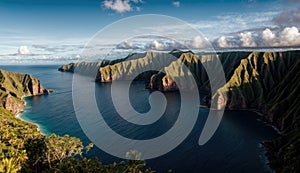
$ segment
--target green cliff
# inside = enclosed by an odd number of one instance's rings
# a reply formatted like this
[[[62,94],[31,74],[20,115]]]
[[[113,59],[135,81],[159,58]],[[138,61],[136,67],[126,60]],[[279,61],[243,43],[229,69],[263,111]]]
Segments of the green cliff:
[[[0,154],[0,173],[16,173],[20,172],[29,173],[50,172],[65,173],[79,173],[84,172],[88,173],[101,172],[141,172],[154,173],[149,169],[143,167],[146,165],[145,161],[123,161],[123,162],[104,165],[96,159],[88,159],[83,157],[83,154],[87,152],[94,144],[83,145],[80,139],[66,135],[62,136],[58,136],[54,134],[47,136],[38,131],[36,126],[30,123],[23,121],[15,116],[24,105],[22,97],[51,93],[43,87],[39,80],[30,75],[10,72],[4,70],[0,70]]]
[[[232,109],[255,109],[263,113],[266,121],[279,128],[280,134],[278,138],[263,143],[267,150],[267,155],[270,161],[271,168],[277,172],[285,172],[287,173],[300,171],[300,150],[299,152],[300,144],[300,99],[299,95],[300,91],[300,51],[290,51],[288,52],[268,52],[264,53],[254,52],[247,57],[241,60],[230,79],[220,90],[226,90],[228,97],[227,108]]]
[[[136,54],[135,58],[131,59],[125,59],[116,63],[99,67],[98,82],[110,82],[114,80],[129,80],[137,74],[134,72],[154,66],[162,69],[155,71],[150,71],[138,77],[139,80],[144,80],[148,88],[153,90],[172,91],[179,89],[174,81],[174,77],[180,77],[184,80],[186,75],[192,75],[200,88],[210,93],[210,84],[205,70],[203,64],[213,63],[215,55],[220,60],[225,74],[226,84],[219,87],[218,92],[213,94],[213,97],[222,97],[217,93],[224,90],[227,94],[226,108],[231,109],[248,109],[255,110],[262,113],[265,120],[269,123],[276,126],[280,131],[279,137],[271,141],[263,143],[267,150],[271,168],[278,172],[300,172],[300,126],[299,128],[300,120],[300,99],[299,95],[300,91],[300,51],[270,52],[223,52],[216,55],[210,54],[195,54],[191,52],[183,52],[176,50],[169,53],[156,53]],[[180,68],[183,64],[188,67],[191,73],[184,71]],[[175,58],[171,61],[166,61],[166,55],[173,55]],[[187,86],[190,83],[186,82]]]
[[[281,80],[283,80],[290,70],[290,68],[300,56],[300,52],[253,52],[248,56],[243,59],[241,59],[239,64],[234,70],[232,75],[225,85],[219,90],[225,90],[228,96],[227,103],[227,107],[231,109],[249,108],[253,108],[261,110],[265,110],[269,95],[273,88],[278,85]]]
[[[38,80],[32,76],[27,74],[23,74],[5,71],[0,69],[0,106],[1,106],[10,111],[14,114],[20,113],[20,109],[24,107],[24,103],[22,100],[23,97],[38,95],[43,94],[47,94],[52,91],[50,91],[45,89],[42,85],[39,80]]]

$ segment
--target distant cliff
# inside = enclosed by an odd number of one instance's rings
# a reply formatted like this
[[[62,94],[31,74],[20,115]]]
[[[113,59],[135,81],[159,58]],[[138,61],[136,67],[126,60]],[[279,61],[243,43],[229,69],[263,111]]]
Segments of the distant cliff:
[[[30,96],[45,94],[47,94],[51,91],[44,88],[40,82],[40,81],[33,77],[32,75],[16,73],[3,70],[0,69],[0,106],[1,106],[8,110],[12,113],[15,114],[19,113],[22,108],[24,107],[24,103],[22,100],[23,97]]]
[[[263,142],[268,152],[267,155],[270,161],[270,166],[277,172],[299,172],[300,166],[299,152],[300,144],[300,99],[299,95],[300,91],[300,51],[288,51],[284,52],[229,52],[217,53],[216,57],[221,61],[225,73],[226,85],[219,86],[219,90],[211,97],[223,97],[217,93],[224,90],[227,94],[227,103],[226,107],[229,109],[254,109],[264,114],[264,119],[271,124],[276,126],[280,130],[281,134],[278,138],[268,142]],[[108,63],[99,65],[96,69],[97,73],[96,78],[96,82],[110,82],[114,80],[129,80],[136,76],[135,72],[155,66],[162,69],[155,71],[148,71],[136,77],[135,79],[145,81],[148,89],[166,91],[173,91],[179,89],[171,76],[181,76],[190,75],[186,72],[179,69],[183,64],[189,68],[199,87],[209,92],[210,88],[209,80],[203,65],[205,63],[211,63],[214,59],[212,54],[196,54],[192,52],[184,52],[177,50],[168,53],[157,53],[149,52],[142,54],[134,54],[109,64]],[[80,64],[72,64],[66,69],[71,69]],[[176,57],[171,60],[167,59],[169,55]],[[167,70],[171,75],[165,74]],[[84,65],[89,67],[89,62]]]

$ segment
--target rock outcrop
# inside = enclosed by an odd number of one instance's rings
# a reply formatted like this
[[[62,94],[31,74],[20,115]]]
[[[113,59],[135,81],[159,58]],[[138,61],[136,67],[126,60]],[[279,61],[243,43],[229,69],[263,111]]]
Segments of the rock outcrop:
[[[43,87],[39,80],[38,80],[31,75],[27,74],[16,73],[3,70],[0,69],[0,105],[14,114],[18,114],[24,106],[24,101],[21,99],[24,97],[45,94],[52,92],[51,90],[48,90]]]
[[[226,81],[226,85],[220,85],[218,90],[212,97],[218,97],[218,102],[226,103],[227,109],[254,109],[264,114],[265,120],[280,129],[279,137],[271,141],[263,143],[268,152],[267,155],[270,161],[270,166],[277,172],[299,172],[300,166],[299,152],[300,144],[300,99],[299,95],[300,91],[300,51],[272,52],[229,52],[217,53],[217,55],[209,54],[195,54],[191,52],[183,52],[176,50],[169,53],[154,53],[148,52],[144,54],[134,54],[113,63],[100,65],[96,67],[97,74],[96,81],[101,82],[110,82],[114,80],[130,80],[133,78],[146,81],[147,88],[154,90],[169,91],[179,90],[173,76],[185,79],[185,76],[192,75],[200,88],[205,90],[210,91],[210,85],[205,68],[205,64],[214,64],[215,56],[222,62],[223,69],[214,68],[218,73],[218,70],[224,70]],[[144,71],[154,66],[161,68],[156,71],[149,71],[138,76],[136,72]],[[66,67],[61,67],[67,71],[72,71],[74,64]],[[190,72],[181,70],[182,64],[189,68]],[[176,57],[168,61],[168,55]],[[220,93],[227,93],[227,99]],[[209,104],[209,98],[206,102]]]
[[[224,87],[220,88],[220,90],[225,90],[228,96],[227,108],[232,109],[255,109],[263,113],[266,121],[279,128],[281,134],[274,140],[262,142],[267,150],[267,155],[269,159],[271,168],[277,172],[299,172],[300,168],[299,152],[300,144],[300,99],[299,95],[300,91],[300,51],[290,51],[288,52],[268,52],[264,53],[254,52],[250,54],[247,58],[241,60],[239,66],[235,69],[234,73]]]

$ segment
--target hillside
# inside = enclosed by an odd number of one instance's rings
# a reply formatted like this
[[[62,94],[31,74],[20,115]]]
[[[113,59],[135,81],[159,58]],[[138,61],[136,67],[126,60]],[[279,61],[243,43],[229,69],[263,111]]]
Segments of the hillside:
[[[45,89],[42,85],[39,80],[28,74],[23,74],[11,72],[3,70],[0,69],[0,105],[14,114],[15,114],[19,113],[22,108],[24,107],[24,103],[22,100],[23,97],[32,96],[36,95],[47,94],[51,92],[50,90]]]
[[[217,53],[217,58],[221,61],[225,74],[226,84],[219,87],[219,91],[212,96],[215,97],[220,97],[218,92],[223,91],[227,92],[227,109],[250,109],[263,113],[264,120],[278,128],[282,134],[276,139],[263,143],[268,152],[267,155],[270,161],[270,166],[277,172],[299,172],[300,166],[299,150],[300,146],[299,119],[300,103],[300,99],[299,95],[300,91],[300,51],[288,51],[284,52],[231,52]],[[209,54],[196,54],[192,52],[184,52],[176,50],[169,53],[147,53],[139,58],[129,59],[125,59],[112,65],[102,66],[99,69],[98,78],[97,82],[110,82],[114,80],[129,80],[140,70],[155,66],[162,69],[145,73],[134,79],[142,80],[146,82],[146,87],[153,90],[172,91],[179,89],[176,84],[169,74],[173,76],[179,76],[183,79],[190,74],[181,70],[180,66],[185,65],[189,68],[199,87],[209,93],[210,89],[208,77],[202,64],[209,63],[213,63],[215,55]],[[168,55],[175,55],[171,62],[167,60]]]
[[[68,135],[60,136],[53,134],[49,136],[45,136],[39,131],[38,131],[36,126],[30,123],[23,121],[15,116],[24,106],[23,97],[36,95],[47,94],[51,92],[43,87],[39,80],[30,75],[11,72],[0,70],[0,154],[0,172],[11,173],[23,172],[26,173],[55,172],[62,173],[76,173],[85,172],[89,173],[100,172],[123,172],[127,171],[132,172],[154,172],[149,169],[143,168],[146,164],[145,161],[127,161],[105,165],[104,165],[96,159],[88,159],[83,157],[83,154],[89,151],[93,146],[92,142],[85,147],[79,139]]]
[[[268,151],[267,155],[270,161],[270,166],[277,172],[299,172],[300,168],[299,152],[300,144],[300,116],[300,99],[299,95],[300,91],[300,51],[291,51],[289,52],[268,52],[264,53],[254,52],[247,57],[241,60],[230,79],[220,90],[225,90],[228,96],[227,104],[227,108],[232,109],[255,109],[263,113],[266,121],[279,128],[281,133],[278,138],[264,143],[264,145]]]

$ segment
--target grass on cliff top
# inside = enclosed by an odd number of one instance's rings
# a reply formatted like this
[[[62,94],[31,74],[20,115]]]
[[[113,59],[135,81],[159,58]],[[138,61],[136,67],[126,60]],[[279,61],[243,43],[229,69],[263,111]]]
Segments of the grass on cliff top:
[[[27,74],[23,74],[19,73],[11,72],[3,70],[0,69],[0,90],[4,91],[5,92],[9,92],[12,96],[20,98],[25,95],[29,93],[29,87],[34,85],[37,83],[37,79],[34,79],[33,76]]]

